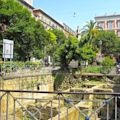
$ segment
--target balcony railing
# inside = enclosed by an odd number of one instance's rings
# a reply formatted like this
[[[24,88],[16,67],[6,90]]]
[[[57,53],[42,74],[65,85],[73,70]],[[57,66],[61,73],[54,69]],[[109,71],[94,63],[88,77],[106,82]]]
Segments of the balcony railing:
[[[0,120],[96,120],[100,119],[105,120],[120,120],[119,116],[120,106],[119,100],[120,102],[120,93],[92,92],[57,92],[37,91],[30,91],[22,90],[24,91],[18,90],[0,90]]]

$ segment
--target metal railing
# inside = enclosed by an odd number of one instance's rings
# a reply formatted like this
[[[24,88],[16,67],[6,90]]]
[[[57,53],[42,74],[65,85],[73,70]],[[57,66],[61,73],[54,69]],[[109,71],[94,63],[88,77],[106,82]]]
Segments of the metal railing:
[[[3,64],[3,65],[0,66],[0,70],[1,74],[6,75],[12,75],[16,74],[17,75],[22,74],[20,75],[29,74],[46,73],[51,73],[52,71],[60,69],[60,66],[53,66],[55,67],[51,66],[47,66],[47,67],[42,65],[37,67],[33,65],[24,65],[20,67],[15,66],[14,64],[10,67],[9,63],[8,65]],[[83,73],[95,73],[110,74],[119,74],[119,71],[117,71],[117,67],[115,66],[109,66],[93,65],[90,65],[86,66],[80,66],[76,68],[81,71]],[[72,68],[70,68],[70,71],[72,71]]]
[[[62,120],[63,118],[67,120],[72,120],[74,117],[74,120],[98,120],[98,118],[102,118],[102,120],[120,120],[119,115],[120,105],[119,100],[120,102],[120,93],[98,92],[57,92],[37,91],[32,91],[22,90],[24,91],[18,90],[0,90],[0,120]],[[47,95],[45,96],[42,95]]]

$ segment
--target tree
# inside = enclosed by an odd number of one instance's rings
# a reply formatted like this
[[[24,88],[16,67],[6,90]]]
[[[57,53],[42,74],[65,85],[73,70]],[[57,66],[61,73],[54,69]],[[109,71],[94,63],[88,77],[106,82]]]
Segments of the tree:
[[[114,49],[113,53],[114,51],[113,55],[114,53],[114,57],[115,57],[117,62],[120,63],[120,38],[117,38],[115,41]]]
[[[102,42],[101,49],[102,54],[106,55],[115,54],[115,52],[117,48],[117,44],[116,43],[118,42],[118,38],[117,37],[113,31],[99,31],[99,32],[95,38],[94,45],[95,46],[100,49],[100,40]]]
[[[65,34],[60,30],[56,29],[52,29],[54,30],[51,30],[52,34],[53,32],[56,37],[56,41],[58,45],[58,46],[64,43],[64,41],[66,38]]]
[[[63,41],[64,43],[56,49],[56,55],[55,53],[57,60],[58,62],[59,60],[61,68],[64,69],[68,69],[69,64],[72,59],[77,60],[79,59],[79,49],[78,51],[79,47],[78,44],[79,42],[76,37],[71,36],[69,37]]]
[[[14,40],[14,55],[16,60],[22,60],[24,61],[29,59],[34,56],[36,57],[40,57],[40,53],[37,52],[41,52],[42,47],[45,45],[47,39],[46,38],[46,34],[47,34],[44,28],[40,22],[35,21],[35,20],[32,16],[30,12],[27,8],[23,7],[20,3],[15,0],[1,0],[2,2],[2,4],[0,6],[0,14],[2,14],[2,17],[0,17],[0,21],[6,25],[7,26],[6,29],[3,34],[3,38],[5,38],[9,39]]]
[[[57,39],[56,35],[50,30],[47,30],[48,36],[48,38],[46,46],[46,50],[47,54],[51,56],[52,58],[53,56],[54,50],[56,49],[57,43],[56,39]]]
[[[82,37],[83,35],[84,39],[83,43],[85,44],[89,43],[87,44],[92,45],[93,40],[96,35],[101,28],[96,25],[96,24],[97,23],[92,20],[89,21],[91,22],[87,22],[87,23],[84,27],[82,33]]]
[[[87,62],[92,63],[96,56],[96,52],[88,45],[85,45],[81,48],[79,48],[80,54],[79,52],[80,56],[80,61],[89,61]]]
[[[49,37],[48,33],[46,31],[40,21],[36,21],[35,24],[35,32],[34,30],[35,38],[35,44],[34,49],[33,56],[39,59],[41,58],[45,58],[44,57],[46,53],[44,52],[45,50],[45,48],[48,43],[47,40],[48,42]]]

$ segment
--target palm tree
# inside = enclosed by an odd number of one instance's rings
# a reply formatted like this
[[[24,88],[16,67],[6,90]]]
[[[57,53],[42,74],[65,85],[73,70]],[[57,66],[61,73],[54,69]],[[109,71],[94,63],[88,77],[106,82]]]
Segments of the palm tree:
[[[83,37],[85,35],[88,43],[91,44],[92,44],[93,40],[93,39],[99,30],[101,30],[103,29],[95,24],[97,23],[92,20],[91,20],[88,22],[87,23],[83,28],[82,35]]]

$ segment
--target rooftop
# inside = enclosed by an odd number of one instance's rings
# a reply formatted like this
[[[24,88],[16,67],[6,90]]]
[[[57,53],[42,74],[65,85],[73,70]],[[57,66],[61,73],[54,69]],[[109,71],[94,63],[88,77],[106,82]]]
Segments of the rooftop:
[[[103,18],[116,17],[120,17],[120,14],[114,14],[110,15],[106,15],[100,16],[96,16],[95,19],[99,18]]]
[[[17,0],[19,1],[23,4],[31,9],[35,9],[35,8],[26,2],[27,1],[21,0]]]
[[[62,27],[64,26],[49,15],[46,13],[41,9],[33,9],[33,12],[37,11],[42,13],[53,21],[58,24]]]

